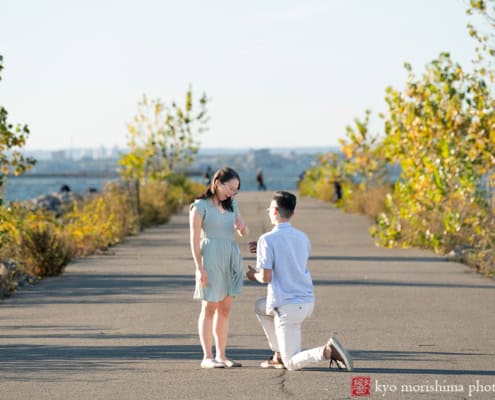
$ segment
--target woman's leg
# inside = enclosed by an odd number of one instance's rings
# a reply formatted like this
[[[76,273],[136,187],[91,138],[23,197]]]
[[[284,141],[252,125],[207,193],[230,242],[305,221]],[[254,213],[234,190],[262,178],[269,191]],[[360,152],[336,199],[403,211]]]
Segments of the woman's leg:
[[[202,305],[200,314],[198,320],[198,329],[200,340],[204,355],[204,358],[213,358],[212,346],[213,336],[213,323],[215,312],[217,308],[218,302],[212,302],[202,301]]]
[[[215,342],[216,352],[216,360],[223,361],[227,359],[226,354],[226,346],[228,334],[229,326],[229,320],[230,312],[234,298],[231,296],[226,296],[222,301],[218,302],[213,323],[213,330]]]

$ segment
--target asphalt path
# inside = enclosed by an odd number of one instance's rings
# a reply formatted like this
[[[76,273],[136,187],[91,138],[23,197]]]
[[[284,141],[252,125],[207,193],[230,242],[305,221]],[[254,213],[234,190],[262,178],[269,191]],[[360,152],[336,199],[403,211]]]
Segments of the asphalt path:
[[[194,269],[189,244],[187,209],[172,218],[168,224],[147,230],[111,249],[110,254],[93,256],[72,262],[61,277],[46,279],[32,288],[23,289],[0,305],[0,400],[27,399],[45,400],[116,399],[347,399],[359,394],[375,399],[458,399],[495,398],[495,282],[469,270],[466,266],[448,261],[427,251],[412,249],[387,249],[376,247],[368,233],[369,222],[365,217],[345,214],[331,206],[313,199],[300,199],[293,224],[307,233],[313,245],[310,267],[315,286],[316,310],[303,326],[303,348],[321,346],[334,333],[354,357],[355,370],[351,373],[328,369],[325,361],[303,371],[263,370],[258,365],[271,354],[253,311],[255,300],[264,295],[266,288],[250,282],[246,283],[232,310],[228,356],[243,363],[243,368],[204,370],[199,367],[202,354],[197,333],[198,302],[193,300]],[[265,209],[270,203],[270,192],[239,194],[240,209],[251,230],[249,237],[239,239],[245,265],[256,263],[246,244],[271,228]]]

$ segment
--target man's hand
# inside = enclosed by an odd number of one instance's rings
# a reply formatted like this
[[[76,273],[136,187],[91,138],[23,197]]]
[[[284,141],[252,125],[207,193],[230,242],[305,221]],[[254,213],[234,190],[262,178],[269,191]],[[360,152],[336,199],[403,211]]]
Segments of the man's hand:
[[[257,270],[255,269],[250,265],[248,265],[248,271],[246,272],[246,276],[248,280],[255,282],[257,282],[257,280],[255,277],[256,272],[257,274]]]

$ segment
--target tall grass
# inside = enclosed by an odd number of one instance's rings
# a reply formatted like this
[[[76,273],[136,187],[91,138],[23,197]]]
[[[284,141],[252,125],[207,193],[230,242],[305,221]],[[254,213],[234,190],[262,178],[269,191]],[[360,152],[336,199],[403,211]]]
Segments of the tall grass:
[[[72,258],[74,253],[72,241],[63,232],[57,231],[54,225],[49,222],[44,222],[28,227],[24,232],[20,240],[19,253],[21,255],[24,266],[29,274],[42,277],[49,276],[55,276],[61,274],[66,266]]]
[[[344,195],[340,205],[346,212],[362,214],[367,216],[374,221],[375,221],[380,213],[384,212],[386,205],[386,195],[392,192],[392,186],[383,186],[365,189],[360,189],[358,186],[344,185]]]
[[[179,204],[176,197],[173,194],[168,183],[167,182],[151,181],[146,184],[141,186],[139,190],[140,219],[141,227],[144,228],[159,224],[163,224],[168,222],[173,212],[175,212]]]
[[[358,185],[346,182],[343,183],[343,198],[337,201],[335,191],[334,182],[327,178],[320,176],[312,176],[309,173],[300,184],[299,189],[301,196],[307,196],[314,197],[326,202],[334,202],[337,206],[350,213],[355,213],[367,215],[374,221],[378,215],[385,210],[386,202],[386,195],[392,191],[392,186],[388,185],[370,188],[363,188]]]

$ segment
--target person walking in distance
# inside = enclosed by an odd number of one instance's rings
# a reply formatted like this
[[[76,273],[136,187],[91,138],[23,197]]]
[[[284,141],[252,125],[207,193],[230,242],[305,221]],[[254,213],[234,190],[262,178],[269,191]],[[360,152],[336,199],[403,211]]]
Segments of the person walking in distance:
[[[202,302],[198,323],[199,335],[204,357],[200,365],[205,368],[241,367],[240,363],[227,359],[226,351],[230,313],[234,297],[240,293],[243,279],[242,262],[239,248],[233,237],[235,229],[241,237],[248,234],[248,227],[241,217],[236,200],[234,198],[240,188],[240,177],[232,168],[224,167],[215,173],[205,193],[196,200],[190,207],[190,243],[196,271],[196,285],[193,298]],[[213,357],[212,346],[215,341],[216,357]]]
[[[266,187],[264,183],[264,180],[262,168],[258,168],[257,172],[256,173],[256,178],[258,186],[258,190],[261,191],[266,191]]]
[[[261,324],[274,356],[260,365],[264,368],[285,368],[289,370],[297,370],[323,360],[330,360],[330,368],[334,362],[339,369],[353,370],[352,358],[335,337],[330,337],[323,346],[307,350],[301,351],[301,329],[303,321],[310,316],[314,308],[314,294],[312,278],[308,269],[308,262],[311,246],[309,239],[305,233],[294,228],[290,222],[295,210],[297,198],[294,194],[284,191],[275,193],[267,210],[274,228],[260,237],[257,242],[250,242],[250,251],[257,254],[256,269],[249,266],[246,276],[249,280],[267,284],[267,296],[256,301],[255,310],[256,316]]]

